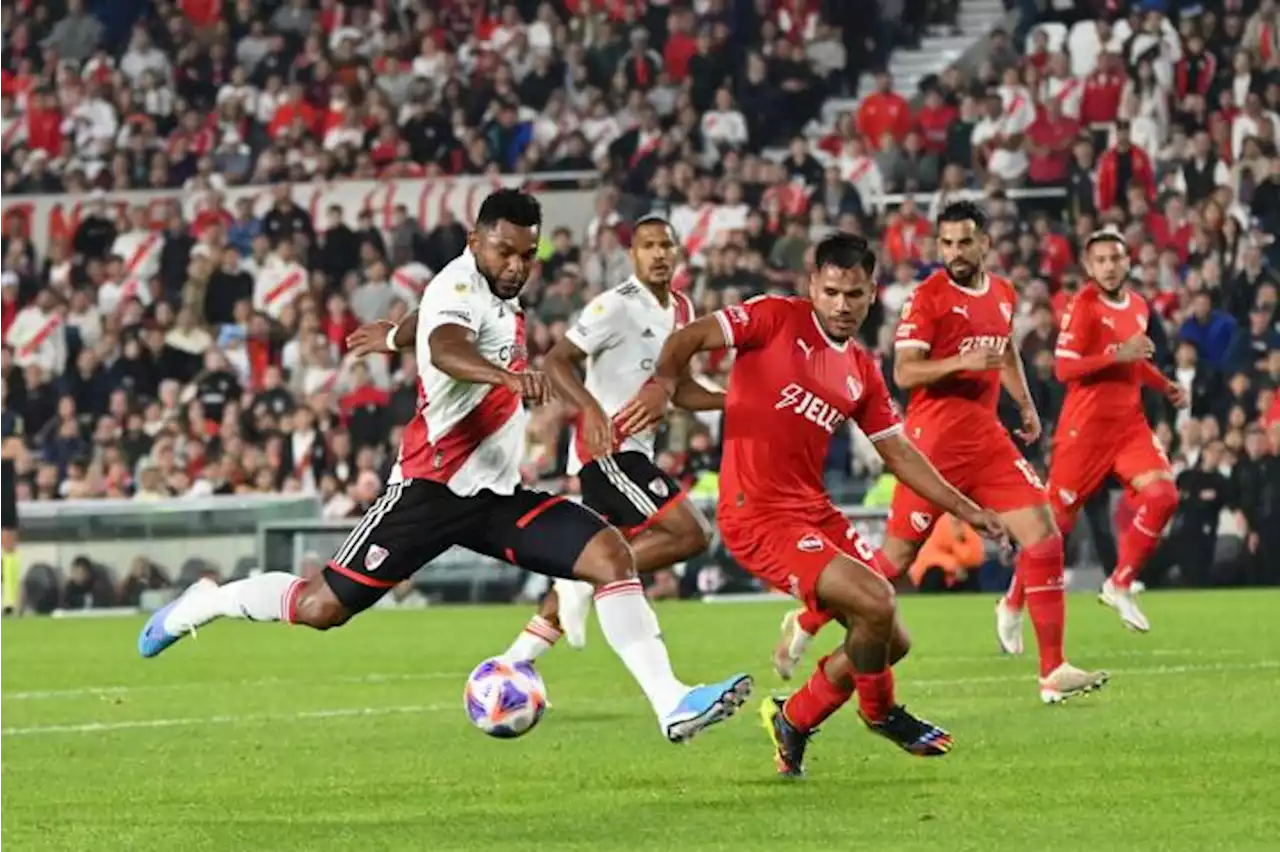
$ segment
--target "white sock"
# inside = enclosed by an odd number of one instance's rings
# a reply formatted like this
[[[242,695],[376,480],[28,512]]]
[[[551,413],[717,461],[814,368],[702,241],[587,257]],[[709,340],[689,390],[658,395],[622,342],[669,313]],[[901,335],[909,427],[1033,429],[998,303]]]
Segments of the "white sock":
[[[807,651],[813,636],[797,627],[792,636],[788,652],[793,659],[801,659]]]
[[[690,688],[674,675],[656,616],[645,597],[642,584],[638,579],[633,578],[599,586],[594,595],[601,629],[609,645],[622,660],[643,690],[660,719],[673,710]]]
[[[561,631],[557,629],[546,619],[539,615],[535,615],[524,628],[504,655],[508,659],[527,662],[532,662],[546,651],[551,649],[561,637]]]
[[[291,609],[304,581],[301,577],[288,572],[266,572],[211,589],[193,588],[186,593],[166,618],[165,629],[170,634],[184,633],[220,617],[239,618],[255,621],[290,621]]]

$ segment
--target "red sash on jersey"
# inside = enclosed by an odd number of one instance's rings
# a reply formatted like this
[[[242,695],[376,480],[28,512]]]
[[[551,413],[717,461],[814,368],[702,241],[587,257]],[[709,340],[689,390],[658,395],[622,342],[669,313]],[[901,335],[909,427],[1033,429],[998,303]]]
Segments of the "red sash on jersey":
[[[860,160],[850,171],[846,178],[847,183],[856,184],[869,171],[873,164],[873,160],[869,157],[863,156]]]
[[[694,226],[686,240],[685,248],[688,255],[693,256],[698,254],[710,236],[710,226],[716,211],[715,205],[707,204],[700,213]]]
[[[407,287],[412,291],[420,295],[425,288],[425,282],[421,282],[406,273],[402,271],[395,271],[392,276],[393,280]]]
[[[8,150],[13,144],[19,131],[23,126],[23,119],[16,119],[10,123],[9,127],[4,132],[2,138],[0,138],[0,144],[4,150]]]
[[[268,307],[294,287],[300,284],[303,274],[301,271],[294,271],[288,275],[270,290],[269,290],[264,299],[264,306]]]
[[[44,324],[30,340],[19,349],[19,354],[25,357],[32,355],[41,347],[62,323],[62,317],[55,314]]]

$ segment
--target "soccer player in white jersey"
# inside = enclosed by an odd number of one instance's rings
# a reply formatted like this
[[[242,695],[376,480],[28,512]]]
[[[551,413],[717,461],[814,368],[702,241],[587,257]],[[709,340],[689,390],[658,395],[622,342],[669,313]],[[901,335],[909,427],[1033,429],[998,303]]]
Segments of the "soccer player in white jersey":
[[[541,222],[541,208],[531,195],[503,188],[484,200],[465,252],[442,270],[426,289],[414,320],[388,330],[384,349],[416,348],[419,370],[419,406],[408,426],[386,489],[320,574],[306,580],[288,572],[268,572],[221,586],[202,580],[149,618],[137,642],[142,657],[154,657],[196,628],[219,617],[303,624],[321,630],[339,626],[380,599],[390,589],[455,545],[554,577],[579,579],[595,585],[596,606],[605,638],[644,690],[669,741],[679,742],[732,715],[749,697],[752,679],[742,673],[710,685],[690,687],[675,677],[653,612],[636,575],[634,557],[623,536],[596,513],[573,502],[522,487],[519,474],[527,416],[524,401],[545,401],[549,390],[544,375],[527,370],[523,316],[518,299],[534,262]]]
[[[579,409],[569,450],[568,473],[579,476],[583,502],[619,528],[632,544],[638,573],[655,571],[685,561],[707,549],[711,525],[676,482],[653,463],[655,430],[624,437],[615,431],[612,419],[650,378],[668,335],[693,320],[692,301],[669,288],[679,257],[679,242],[669,221],[648,216],[635,223],[630,253],[635,275],[591,301],[566,336],[553,347],[545,361],[546,373],[557,393]],[[592,592],[588,584],[558,579],[541,607],[505,654],[512,659],[532,661],[564,636],[575,648],[584,645]],[[723,409],[724,394],[687,375],[674,392],[673,404],[688,410]],[[585,382],[579,374],[585,360]]]

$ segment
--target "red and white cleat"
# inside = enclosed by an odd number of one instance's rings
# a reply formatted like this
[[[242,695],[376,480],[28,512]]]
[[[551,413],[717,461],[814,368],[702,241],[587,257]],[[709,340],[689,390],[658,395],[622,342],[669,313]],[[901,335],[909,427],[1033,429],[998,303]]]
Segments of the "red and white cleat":
[[[1124,625],[1131,630],[1143,633],[1150,632],[1150,622],[1138,607],[1131,587],[1123,588],[1117,586],[1108,578],[1104,583],[1099,598],[1100,602],[1112,608],[1116,611]]]

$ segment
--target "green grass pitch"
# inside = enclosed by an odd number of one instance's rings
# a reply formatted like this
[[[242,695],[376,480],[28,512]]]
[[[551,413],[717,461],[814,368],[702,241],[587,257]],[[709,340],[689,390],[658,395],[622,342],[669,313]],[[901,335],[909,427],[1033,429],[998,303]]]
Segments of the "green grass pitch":
[[[1280,594],[1272,592],[1151,593],[1141,599],[1155,627],[1147,637],[1126,633],[1112,613],[1080,595],[1070,599],[1069,649],[1078,664],[1110,668],[1113,682],[1102,692],[1056,708],[1038,704],[1033,660],[996,656],[990,597],[903,600],[915,650],[899,670],[900,697],[908,706],[953,731],[957,748],[941,760],[913,759],[865,731],[851,712],[833,717],[812,745],[808,779],[792,783],[776,778],[754,700],[745,713],[683,747],[665,743],[643,698],[594,628],[586,651],[556,648],[540,664],[553,704],[538,729],[519,741],[492,741],[470,727],[461,706],[462,682],[474,663],[503,650],[530,613],[521,607],[457,608],[368,614],[328,635],[280,625],[217,623],[150,662],[136,658],[137,620],[21,620],[3,624],[3,847],[7,850],[503,850],[1043,850],[1262,850],[1280,846]],[[780,686],[768,663],[782,606],[666,604],[658,611],[677,669],[688,680],[753,671],[759,697]]]

